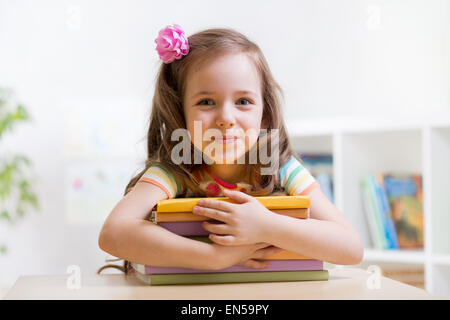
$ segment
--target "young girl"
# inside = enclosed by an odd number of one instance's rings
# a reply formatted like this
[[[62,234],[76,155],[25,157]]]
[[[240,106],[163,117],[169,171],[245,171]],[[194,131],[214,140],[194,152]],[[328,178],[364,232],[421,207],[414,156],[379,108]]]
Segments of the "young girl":
[[[316,259],[342,265],[357,264],[362,260],[363,248],[357,233],[341,212],[325,197],[320,188],[291,147],[282,117],[280,96],[282,92],[272,75],[265,59],[258,46],[236,31],[225,29],[211,29],[196,33],[187,38],[180,26],[174,25],[161,30],[156,40],[159,56],[163,60],[157,78],[147,138],[147,161],[144,169],[128,183],[125,194],[106,219],[99,237],[99,248],[126,261],[122,271],[129,272],[129,261],[146,265],[219,270],[236,264],[253,268],[266,268],[269,262],[259,260],[283,249]],[[176,197],[207,197],[198,203],[193,212],[223,222],[219,224],[204,222],[203,227],[210,232],[211,244],[179,236],[149,221],[148,216],[158,200]],[[310,196],[310,219],[297,219],[271,212],[253,197],[276,194],[305,195]],[[179,161],[173,151],[180,142],[171,135],[179,128],[185,129],[193,141],[189,143],[188,161]],[[256,162],[250,159],[255,150],[260,151],[262,140],[279,150],[269,153],[271,174],[261,174],[268,164],[257,151]],[[210,129],[219,134],[208,138],[195,139]],[[232,203],[206,198],[224,196],[236,201]],[[276,140],[272,135],[260,133],[272,130],[277,133]]]

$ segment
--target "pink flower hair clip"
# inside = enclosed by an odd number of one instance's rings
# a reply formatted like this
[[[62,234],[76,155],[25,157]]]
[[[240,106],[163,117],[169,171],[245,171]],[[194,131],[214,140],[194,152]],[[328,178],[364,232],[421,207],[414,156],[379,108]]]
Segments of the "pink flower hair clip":
[[[189,46],[187,38],[184,31],[179,25],[175,24],[166,27],[160,30],[158,36],[155,40],[156,45],[157,43],[156,49],[162,61],[167,64],[171,62],[176,59],[180,59],[184,56],[188,54],[189,50]]]

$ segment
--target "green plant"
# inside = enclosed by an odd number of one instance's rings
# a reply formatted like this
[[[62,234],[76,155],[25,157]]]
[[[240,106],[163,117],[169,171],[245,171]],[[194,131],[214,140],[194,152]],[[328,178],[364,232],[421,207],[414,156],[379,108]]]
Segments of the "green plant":
[[[26,156],[19,154],[8,154],[0,148],[0,221],[5,221],[10,224],[14,224],[19,220],[25,216],[29,209],[39,210],[39,205],[37,197],[33,190],[29,170],[32,166],[31,162]],[[4,88],[0,88],[0,144],[4,137],[5,133],[14,129],[18,123],[30,120],[30,117],[23,105],[14,101],[12,91]],[[0,254],[5,254],[7,251],[7,246],[0,243]]]

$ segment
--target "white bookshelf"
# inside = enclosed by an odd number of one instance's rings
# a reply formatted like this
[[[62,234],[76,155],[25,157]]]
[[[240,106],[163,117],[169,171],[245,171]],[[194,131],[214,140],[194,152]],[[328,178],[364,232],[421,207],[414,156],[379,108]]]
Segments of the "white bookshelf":
[[[425,275],[425,289],[431,293],[450,298],[450,112],[436,115],[419,115],[406,118],[403,116],[386,118],[378,117],[353,117],[305,119],[290,119],[286,124],[293,148],[298,152],[326,152],[333,154],[334,203],[350,221],[357,230],[366,249],[362,265],[379,265],[382,269],[384,264],[397,264],[414,267],[423,267]],[[424,203],[424,250],[373,250],[363,207],[360,186],[360,181],[363,176],[377,171],[394,172],[416,172],[422,174]]]

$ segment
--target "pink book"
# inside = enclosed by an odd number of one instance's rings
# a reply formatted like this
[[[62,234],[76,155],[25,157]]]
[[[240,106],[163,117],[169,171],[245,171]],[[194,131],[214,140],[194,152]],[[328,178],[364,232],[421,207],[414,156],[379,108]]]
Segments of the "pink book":
[[[156,223],[160,226],[178,235],[185,236],[203,236],[208,235],[211,233],[202,227],[202,221],[183,221],[181,222],[162,222]],[[220,224],[224,222],[214,220],[210,220],[209,223],[218,223]]]

